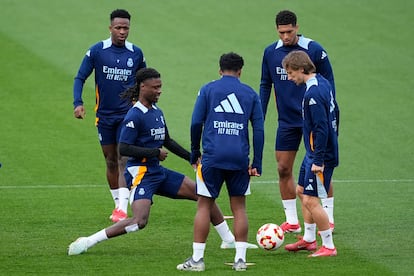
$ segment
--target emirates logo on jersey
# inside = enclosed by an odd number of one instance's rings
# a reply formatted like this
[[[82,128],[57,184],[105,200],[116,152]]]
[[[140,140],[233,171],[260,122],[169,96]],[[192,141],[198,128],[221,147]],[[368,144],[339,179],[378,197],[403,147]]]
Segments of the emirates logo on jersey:
[[[127,62],[127,66],[129,67],[133,67],[134,64],[132,58],[128,58]]]

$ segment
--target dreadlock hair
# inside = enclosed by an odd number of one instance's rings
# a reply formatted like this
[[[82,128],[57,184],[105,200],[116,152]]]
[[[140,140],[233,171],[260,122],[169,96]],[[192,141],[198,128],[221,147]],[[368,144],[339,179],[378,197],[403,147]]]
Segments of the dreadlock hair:
[[[140,84],[146,80],[149,79],[154,79],[161,78],[161,77],[160,73],[156,70],[152,68],[143,68],[139,70],[138,70],[136,74],[136,80],[134,85],[126,90],[119,95],[123,99],[128,99],[132,102],[134,102],[138,101],[140,89]]]

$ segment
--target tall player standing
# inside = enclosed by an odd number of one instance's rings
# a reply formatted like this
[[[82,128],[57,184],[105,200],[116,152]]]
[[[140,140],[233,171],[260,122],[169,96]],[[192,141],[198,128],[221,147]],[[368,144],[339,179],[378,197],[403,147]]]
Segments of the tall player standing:
[[[140,69],[146,67],[145,59],[141,49],[126,40],[130,29],[130,15],[127,10],[117,9],[110,14],[110,38],[97,43],[90,48],[84,57],[74,81],[73,93],[74,99],[74,117],[82,120],[86,113],[82,97],[83,86],[87,78],[95,71],[95,81],[96,103],[95,109],[96,115],[95,125],[97,126],[99,139],[106,164],[106,175],[112,197],[115,203],[115,208],[109,218],[114,222],[127,218],[129,191],[126,185],[123,173],[125,169],[127,157],[122,157],[119,153],[118,147],[121,124],[127,112],[132,105],[128,99],[121,99],[120,94],[130,87],[134,85],[136,72]]]
[[[327,53],[321,45],[315,41],[298,34],[299,27],[295,13],[287,10],[282,10],[276,16],[276,30],[279,36],[279,40],[266,47],[264,51],[262,63],[262,71],[260,87],[260,94],[264,115],[266,115],[267,108],[271,94],[272,84],[274,87],[278,116],[278,126],[276,134],[275,155],[277,163],[279,180],[279,187],[286,218],[285,222],[280,225],[285,232],[297,233],[301,233],[301,228],[297,214],[295,181],[293,175],[293,167],[295,159],[302,137],[302,128],[303,124],[301,111],[302,107],[302,101],[306,87],[304,84],[298,86],[293,82],[289,80],[285,69],[283,69],[282,62],[283,58],[289,53],[294,50],[301,50],[306,52],[316,67],[316,73],[319,73],[330,82],[335,97],[335,88],[333,72]],[[333,204],[334,202],[332,184],[329,189],[328,198],[322,200],[322,204],[329,217],[330,226],[333,231],[334,227]]]

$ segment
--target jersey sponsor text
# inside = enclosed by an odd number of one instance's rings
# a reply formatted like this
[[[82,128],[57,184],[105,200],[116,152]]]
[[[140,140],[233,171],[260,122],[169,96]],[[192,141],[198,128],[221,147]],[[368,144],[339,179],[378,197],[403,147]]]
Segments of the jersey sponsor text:
[[[287,80],[287,71],[282,67],[277,66],[275,72],[276,70],[276,74],[280,76],[280,80]]]
[[[115,67],[113,67],[103,66],[103,73],[106,74],[106,79],[111,80],[122,81],[126,82],[128,80],[128,76],[131,76],[132,74],[132,70],[130,69],[122,69]]]
[[[241,123],[225,121],[214,121],[213,124],[214,124],[214,128],[217,129],[217,134],[231,135],[235,135],[237,136],[239,135],[239,131],[244,129],[244,125]]]
[[[154,138],[154,140],[165,140],[165,127],[161,127],[157,128],[153,128],[150,130],[151,134]]]

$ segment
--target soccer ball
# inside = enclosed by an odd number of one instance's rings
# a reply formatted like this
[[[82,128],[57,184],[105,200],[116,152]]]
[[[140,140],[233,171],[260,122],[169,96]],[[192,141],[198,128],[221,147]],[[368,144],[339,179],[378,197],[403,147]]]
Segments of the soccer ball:
[[[271,223],[266,223],[259,228],[257,232],[256,239],[259,246],[264,249],[269,251],[278,249],[283,243],[284,241],[284,232],[281,227],[275,224]]]

